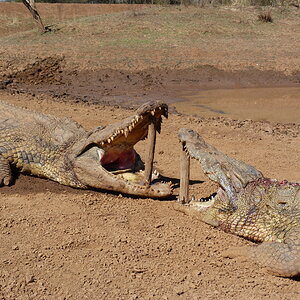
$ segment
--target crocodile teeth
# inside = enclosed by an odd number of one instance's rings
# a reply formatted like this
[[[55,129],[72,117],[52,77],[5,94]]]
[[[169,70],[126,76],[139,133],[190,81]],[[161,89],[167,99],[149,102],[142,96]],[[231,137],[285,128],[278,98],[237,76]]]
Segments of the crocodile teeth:
[[[188,157],[191,157],[189,152],[185,149],[184,150],[185,152]]]
[[[133,126],[131,125],[129,125],[129,131],[131,132],[133,128]]]
[[[201,198],[193,201],[202,202],[208,202],[214,200],[214,196],[212,194],[212,196],[204,198]]]
[[[105,152],[103,149],[97,149],[97,153],[99,161],[100,163],[101,161],[101,160]]]
[[[152,173],[151,180],[154,181],[152,180],[158,179],[158,178],[160,175],[160,173],[155,169]]]
[[[129,133],[128,128],[126,128],[125,127],[124,132],[125,137],[127,137]]]
[[[158,177],[159,173],[156,169],[153,171],[154,175],[157,175]]]
[[[155,114],[155,110],[152,110],[151,113],[153,117]]]

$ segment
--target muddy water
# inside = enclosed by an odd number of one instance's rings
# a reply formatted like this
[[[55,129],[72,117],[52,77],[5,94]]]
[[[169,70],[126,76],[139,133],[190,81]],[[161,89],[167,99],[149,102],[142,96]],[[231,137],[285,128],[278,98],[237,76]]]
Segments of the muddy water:
[[[300,123],[300,87],[281,87],[279,88],[254,88],[232,89],[205,90],[194,94],[183,93],[181,97],[185,100],[174,104],[178,112],[206,117],[219,116],[226,116],[235,119],[250,119],[260,121],[264,120],[266,121],[284,123]]]

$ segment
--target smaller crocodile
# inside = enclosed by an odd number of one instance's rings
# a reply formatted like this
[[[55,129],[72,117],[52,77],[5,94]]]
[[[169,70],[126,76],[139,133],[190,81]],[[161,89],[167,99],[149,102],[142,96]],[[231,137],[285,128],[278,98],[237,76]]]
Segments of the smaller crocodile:
[[[178,135],[184,149],[189,157],[198,160],[204,173],[213,181],[219,184],[218,191],[209,197],[196,200],[192,199],[187,205],[197,210],[201,220],[209,224],[260,244],[254,246],[238,247],[227,251],[224,255],[229,257],[242,256],[248,257],[265,268],[272,274],[284,277],[300,276],[300,183],[293,183],[266,178],[255,168],[243,162],[230,157],[220,152],[214,147],[206,143],[198,133],[190,129],[181,128]]]
[[[118,122],[102,127],[97,127],[89,132],[76,122],[67,118],[61,118],[36,112],[8,104],[0,101],[0,185],[10,185],[13,180],[12,170],[53,180],[62,184],[77,188],[87,189],[91,188],[108,190],[128,194],[149,197],[165,197],[170,195],[172,191],[170,184],[159,182],[149,184],[144,180],[143,173],[144,165],[139,155],[134,149],[134,145],[147,137],[149,124],[154,124],[154,130],[160,132],[162,116],[168,117],[168,105],[155,101],[144,104],[130,117]]]

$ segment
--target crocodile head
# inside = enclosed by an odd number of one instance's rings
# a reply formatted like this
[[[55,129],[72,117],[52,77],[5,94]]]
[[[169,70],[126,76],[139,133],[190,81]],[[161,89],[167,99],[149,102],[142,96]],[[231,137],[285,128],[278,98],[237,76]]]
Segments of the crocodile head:
[[[212,180],[218,183],[219,187],[218,191],[206,199],[202,198],[198,200],[193,199],[190,203],[183,207],[186,212],[193,213],[193,209],[185,209],[189,207],[196,209],[196,216],[205,222],[223,230],[262,244],[250,247],[237,247],[226,250],[222,256],[231,257],[242,256],[254,261],[268,270],[271,274],[286,277],[300,276],[300,261],[299,240],[300,228],[299,224],[300,208],[300,183],[295,183],[266,178],[253,167],[227,156],[205,142],[199,134],[189,129],[180,129],[179,138],[187,155],[199,161],[204,173]],[[186,173],[183,168],[182,174]],[[186,165],[184,160],[182,166]],[[181,159],[185,159],[183,154]]]
[[[248,183],[261,179],[263,176],[259,171],[243,162],[230,157],[220,152],[214,147],[206,143],[202,137],[196,132],[191,129],[183,128],[179,130],[178,137],[183,146],[183,148],[188,156],[199,161],[204,174],[219,185],[219,189],[209,197],[191,200],[188,205],[202,212],[202,220],[215,226],[219,226],[219,220],[236,210],[239,203],[243,197],[244,190]]]
[[[168,108],[166,104],[159,102],[149,102],[137,109],[134,115],[119,122],[108,125],[104,127],[99,127],[89,132],[87,136],[77,142],[70,151],[69,158],[72,163],[75,176],[79,183],[84,187],[109,190],[123,193],[148,197],[165,197],[170,195],[172,191],[170,184],[159,182],[150,185],[145,183],[143,170],[144,165],[139,155],[134,149],[134,145],[147,137],[149,124],[153,123],[156,131],[160,133],[161,128],[162,116],[167,118],[168,114]],[[154,177],[157,175],[155,170]]]

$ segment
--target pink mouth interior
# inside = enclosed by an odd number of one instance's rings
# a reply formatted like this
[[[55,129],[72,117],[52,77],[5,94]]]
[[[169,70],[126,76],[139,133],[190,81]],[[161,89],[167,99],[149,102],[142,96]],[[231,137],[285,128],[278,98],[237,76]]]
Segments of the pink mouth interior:
[[[136,159],[136,151],[132,148],[130,149],[110,149],[109,151],[105,152],[102,158],[101,159],[101,165],[106,169],[109,171],[123,170],[126,169],[133,169],[135,165]]]

